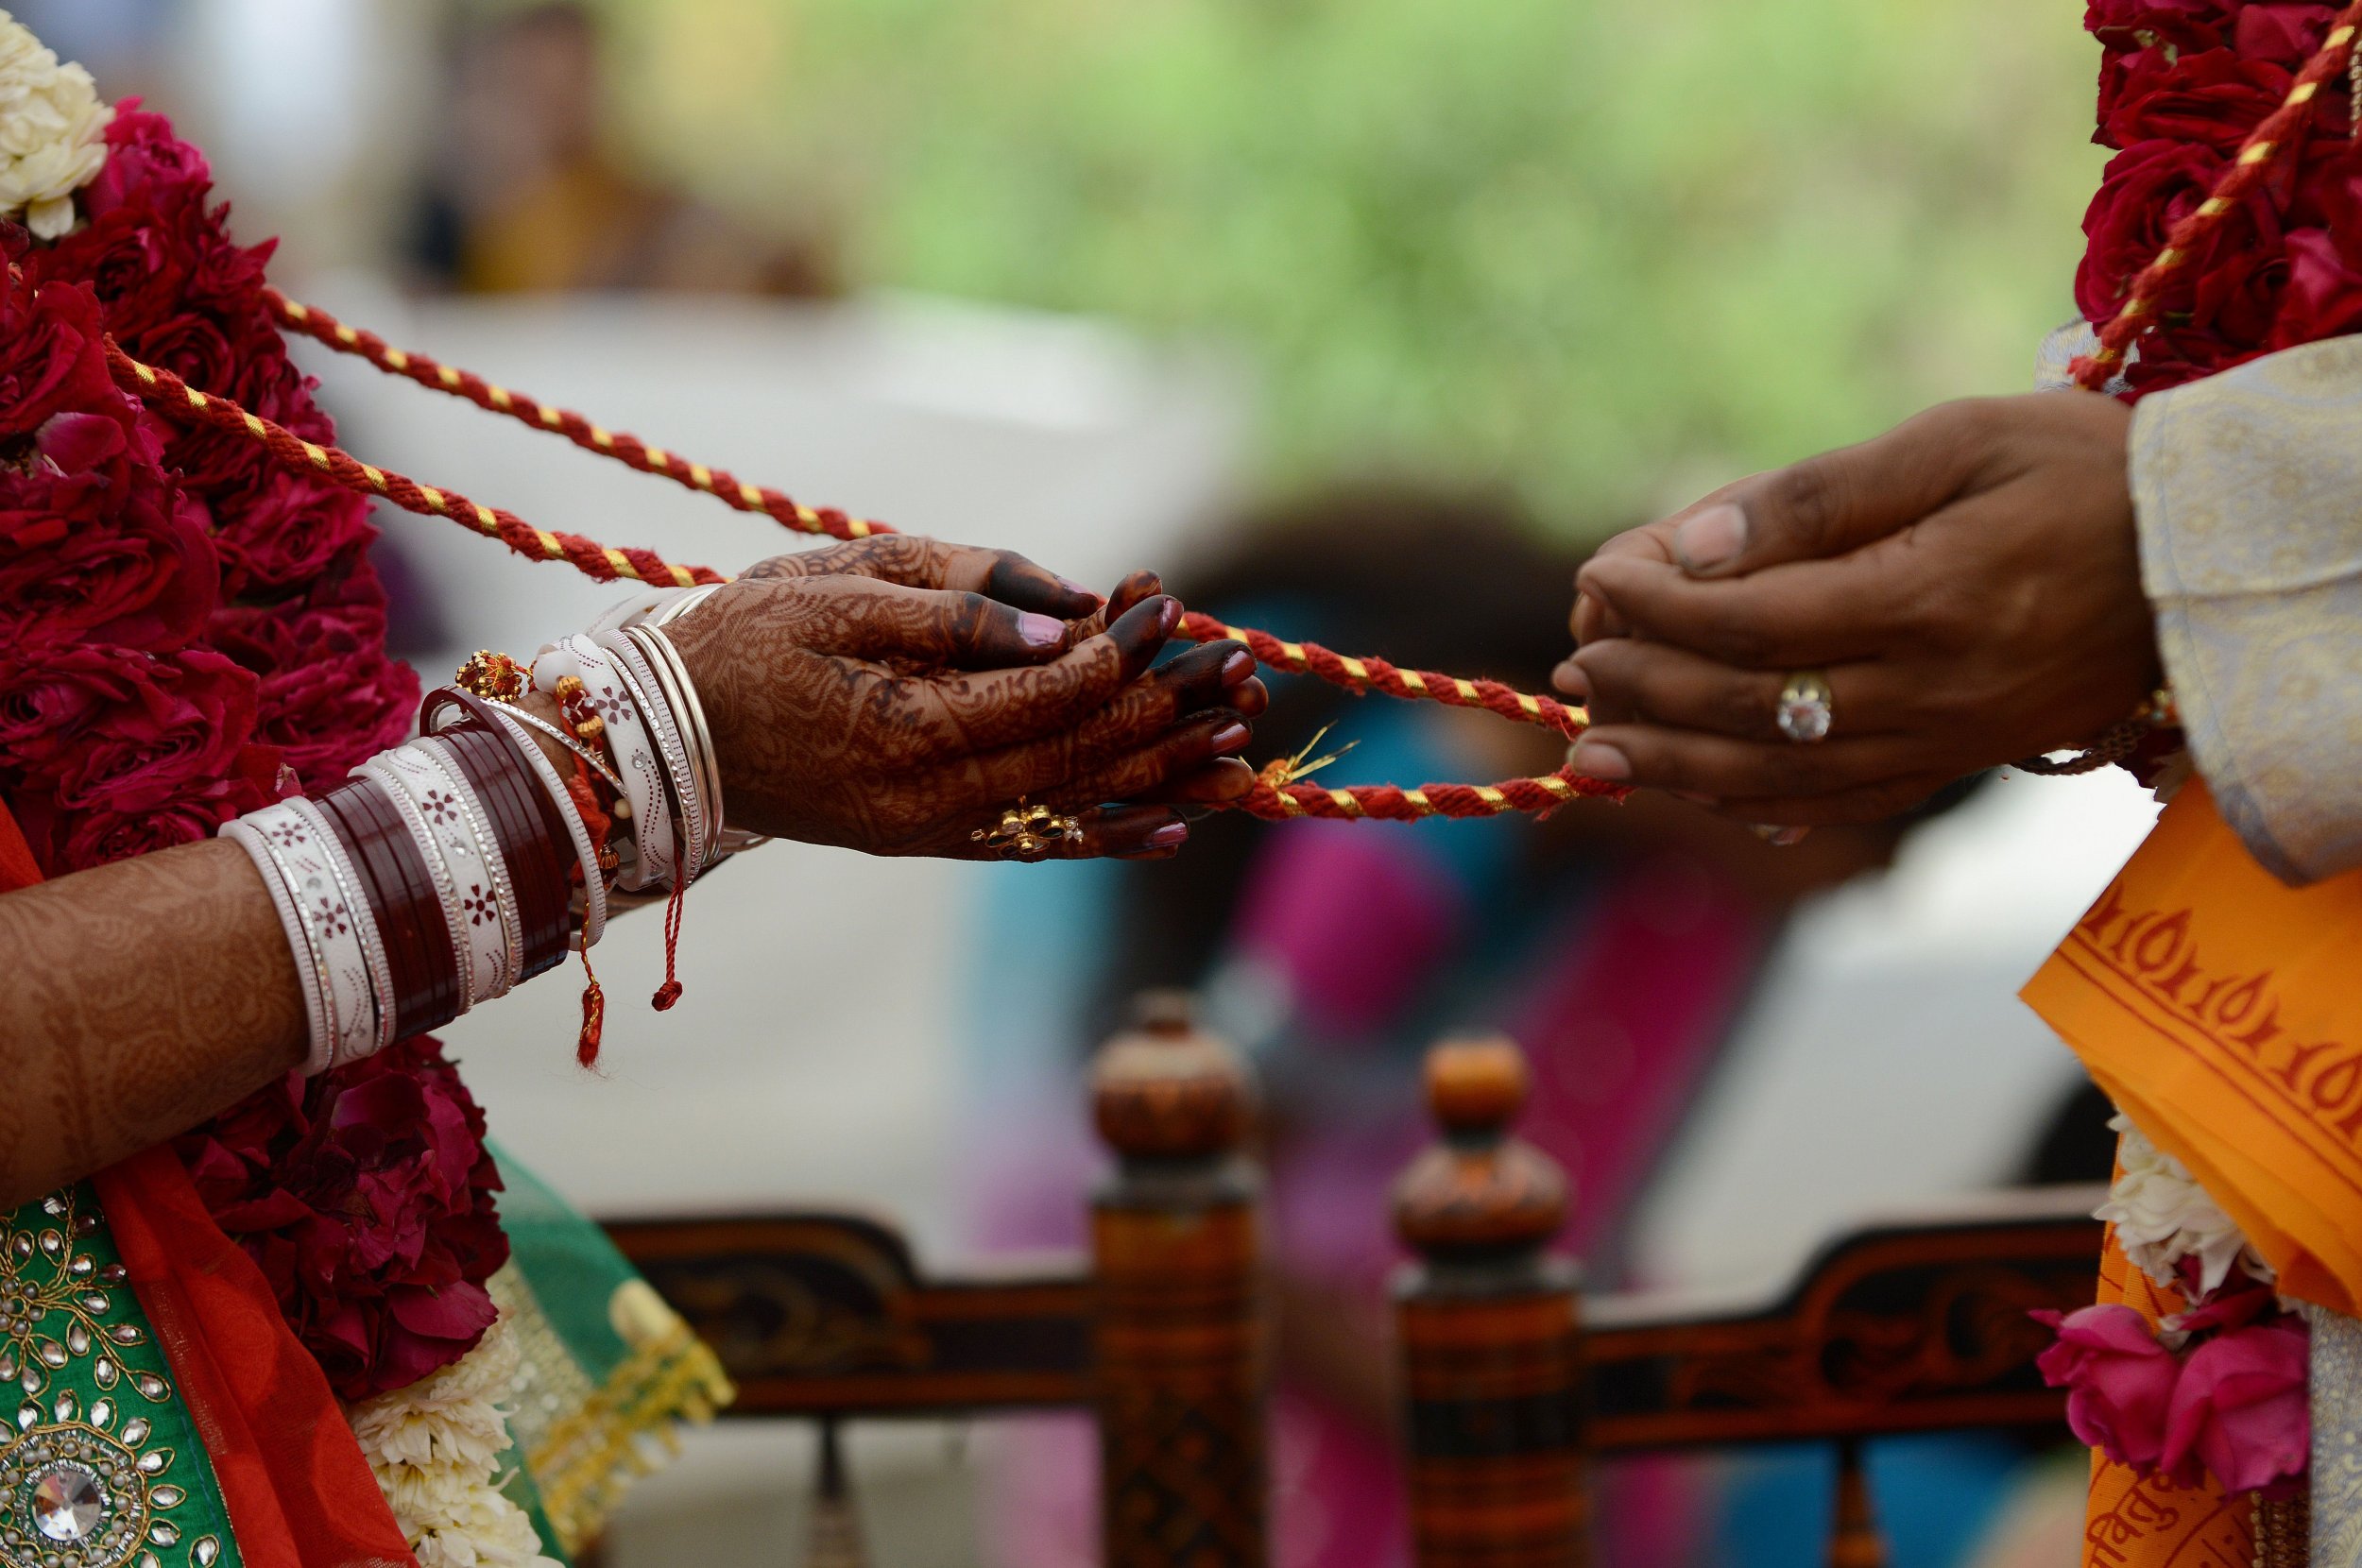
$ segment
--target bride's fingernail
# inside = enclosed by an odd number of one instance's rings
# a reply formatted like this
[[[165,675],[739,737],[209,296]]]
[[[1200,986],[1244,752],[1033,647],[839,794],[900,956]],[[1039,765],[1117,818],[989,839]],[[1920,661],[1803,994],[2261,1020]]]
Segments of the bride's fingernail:
[[[1146,842],[1150,846],[1159,848],[1176,847],[1186,842],[1190,836],[1190,827],[1187,822],[1176,821],[1158,827],[1149,834]]]
[[[1018,612],[1018,630],[1020,640],[1031,648],[1046,650],[1063,646],[1067,633],[1067,623],[1054,618],[1033,612]]]
[[[1241,650],[1233,653],[1223,661],[1220,673],[1221,684],[1226,688],[1237,686],[1252,675],[1257,666],[1256,660],[1251,653]]]
[[[1233,722],[1216,730],[1211,738],[1211,746],[1217,756],[1224,755],[1243,748],[1251,740],[1251,729],[1245,724]]]
[[[1159,609],[1158,623],[1161,632],[1169,637],[1179,624],[1183,615],[1183,607],[1178,600],[1168,597],[1163,602]]]
[[[1672,542],[1676,555],[1684,569],[1695,574],[1711,570],[1735,558],[1744,549],[1748,529],[1746,516],[1737,505],[1725,503],[1705,509],[1682,522],[1674,531]]]
[[[1056,579],[1060,586],[1071,593],[1088,598],[1096,604],[1104,602],[1104,596],[1092,589],[1071,579],[1059,575]]]

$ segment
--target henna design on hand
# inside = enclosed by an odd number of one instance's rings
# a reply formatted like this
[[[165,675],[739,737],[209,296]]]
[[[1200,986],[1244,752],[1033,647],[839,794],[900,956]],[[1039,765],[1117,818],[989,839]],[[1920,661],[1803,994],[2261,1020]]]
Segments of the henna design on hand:
[[[1107,605],[1018,556],[896,535],[764,562],[671,627],[712,723],[733,826],[883,854],[981,855],[970,832],[1020,795],[1055,799],[1081,816],[1085,832],[1060,854],[1170,854],[1188,830],[1170,803],[1101,810],[1104,804],[1168,788],[1193,804],[1235,798],[1253,783],[1243,766],[1210,766],[1246,743],[1244,721],[1268,703],[1250,656],[1239,643],[1207,644],[1151,675],[1148,668],[1178,624],[1180,607],[1139,573]]]

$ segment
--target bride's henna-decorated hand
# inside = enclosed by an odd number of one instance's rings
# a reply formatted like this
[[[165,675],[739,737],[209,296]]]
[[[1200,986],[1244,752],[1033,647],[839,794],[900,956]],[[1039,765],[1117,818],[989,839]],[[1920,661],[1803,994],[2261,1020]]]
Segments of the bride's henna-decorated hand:
[[[748,569],[742,576],[758,580],[835,575],[862,576],[912,588],[973,592],[1018,609],[1072,621],[1100,611],[1105,603],[1097,593],[1058,576],[1018,554],[963,545],[916,535],[881,535],[770,557]]]
[[[727,586],[669,630],[690,668],[715,735],[731,826],[887,855],[985,856],[969,836],[1022,795],[1081,815],[1083,839],[1059,845],[1061,856],[1172,854],[1189,833],[1177,803],[1219,803],[1245,793],[1253,778],[1235,758],[1266,700],[1248,652],[1237,642],[1207,644],[1148,673],[1180,617],[1176,601],[1155,594],[1129,606],[1104,631],[1085,635],[1055,613],[1099,603],[1017,557],[914,541],[915,546],[830,550],[784,558]],[[959,590],[890,581],[887,571],[979,585]],[[832,557],[850,569],[815,571],[791,563]],[[1004,593],[1046,607],[1019,609]]]

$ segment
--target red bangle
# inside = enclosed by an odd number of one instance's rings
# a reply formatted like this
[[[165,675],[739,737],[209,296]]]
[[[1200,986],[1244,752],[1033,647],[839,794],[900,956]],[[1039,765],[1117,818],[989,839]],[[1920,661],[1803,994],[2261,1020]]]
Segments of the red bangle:
[[[437,732],[451,747],[489,817],[517,895],[522,931],[523,968],[519,982],[556,966],[564,960],[571,886],[556,844],[532,797],[542,793],[539,785],[498,731],[488,730],[472,719]]]
[[[518,982],[562,963],[570,920],[573,846],[562,822],[542,805],[546,793],[484,698],[443,687],[429,693],[420,707],[421,729],[446,741],[479,798],[497,837],[516,892],[522,926],[522,970]],[[454,723],[447,723],[455,707],[467,715]]]
[[[573,802],[554,799],[531,759],[523,755],[521,748],[533,742],[520,738],[502,719],[498,709],[484,698],[463,690],[458,693],[461,703],[478,723],[503,744],[522,772],[529,796],[539,809],[541,822],[563,864],[579,868],[579,861],[565,814],[573,810]],[[569,871],[567,884],[574,885],[576,878]]]
[[[450,1022],[460,1011],[459,978],[444,911],[430,872],[408,829],[385,797],[382,784],[359,778],[319,798],[317,802],[345,844],[349,856],[368,886],[375,921],[385,946],[394,991],[395,1036],[408,1038]]]

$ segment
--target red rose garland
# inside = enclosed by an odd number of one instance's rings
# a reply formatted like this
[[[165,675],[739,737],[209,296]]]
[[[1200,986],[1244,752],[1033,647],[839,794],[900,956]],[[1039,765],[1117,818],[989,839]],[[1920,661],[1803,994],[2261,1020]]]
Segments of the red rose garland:
[[[323,443],[334,434],[290,359],[262,289],[269,247],[241,247],[230,237],[204,158],[163,119],[125,103],[107,130],[107,165],[77,196],[80,226],[45,246],[3,224],[8,269],[0,284],[0,794],[48,876],[211,836],[220,824],[295,788],[323,789],[405,734],[419,695],[416,674],[386,656],[385,595],[366,553],[373,533],[365,498],[281,469],[253,442],[160,419],[111,385],[103,337]],[[309,1081],[292,1074],[179,1143],[214,1217],[264,1270],[290,1324],[348,1400],[400,1388],[472,1349],[495,1315],[483,1285],[506,1257],[481,1115],[434,1041],[422,1038]]]
[[[2250,133],[2280,107],[2338,12],[2335,6],[2206,0],[2097,0],[2087,11],[2087,25],[2103,46],[2096,142],[2116,150],[2083,222],[2089,245],[2076,279],[2076,301],[2096,328],[2114,320],[2134,280],[2165,247],[2167,233],[2207,198]],[[2293,144],[2199,250],[2173,273],[2125,378],[2131,398],[2214,374],[2260,355],[2362,329],[2362,151],[2353,139],[2349,94],[2326,90],[2314,97]]]

